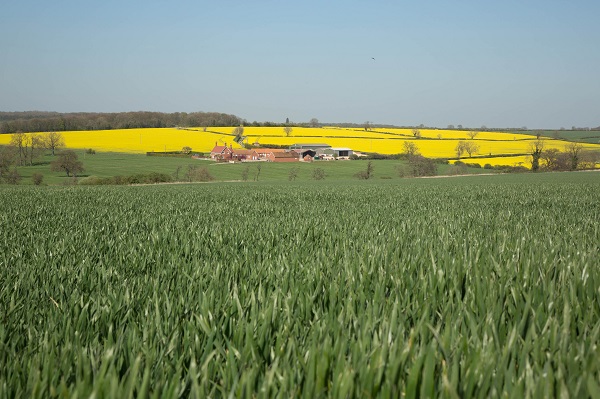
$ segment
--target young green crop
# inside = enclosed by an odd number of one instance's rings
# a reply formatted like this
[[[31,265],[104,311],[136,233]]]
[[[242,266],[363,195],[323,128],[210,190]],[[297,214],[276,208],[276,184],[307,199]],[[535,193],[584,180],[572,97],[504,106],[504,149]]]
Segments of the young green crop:
[[[600,377],[600,272],[598,268],[600,233],[600,183],[590,178],[583,183],[452,183],[420,180],[406,183],[359,182],[349,185],[316,182],[297,184],[226,184],[132,187],[1,188],[0,196],[0,397],[262,397],[453,397],[594,395]]]

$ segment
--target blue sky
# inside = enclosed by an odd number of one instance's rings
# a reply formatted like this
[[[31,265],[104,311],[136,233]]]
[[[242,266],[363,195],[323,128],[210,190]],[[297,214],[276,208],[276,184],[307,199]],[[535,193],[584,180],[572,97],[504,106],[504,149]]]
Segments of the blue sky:
[[[365,122],[446,127],[450,124],[468,126],[550,128],[600,125],[600,29],[597,24],[600,2],[594,1],[367,1],[183,1],[42,1],[22,0],[0,5],[0,111],[43,110],[65,112],[111,112],[145,110],[168,112],[214,111],[232,113],[251,121],[307,121],[314,117],[323,122]]]

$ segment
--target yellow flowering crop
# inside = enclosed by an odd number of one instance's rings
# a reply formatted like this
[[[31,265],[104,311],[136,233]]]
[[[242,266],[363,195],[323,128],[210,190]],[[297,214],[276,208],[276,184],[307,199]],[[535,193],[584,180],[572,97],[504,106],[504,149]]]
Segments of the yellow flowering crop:
[[[377,128],[367,131],[360,128],[325,127],[318,128],[292,127],[291,133],[288,137],[282,127],[244,127],[243,135],[247,144],[274,145],[283,145],[321,143],[337,147],[347,147],[359,152],[375,152],[383,154],[395,154],[404,152],[404,145],[407,141],[415,144],[423,156],[435,158],[456,158],[455,149],[459,141],[471,141],[477,144],[479,148],[473,155],[488,157],[469,159],[465,153],[461,160],[467,163],[516,166],[520,165],[531,167],[527,156],[522,155],[530,152],[530,144],[536,140],[535,136],[498,132],[479,132],[474,140],[470,140],[467,131],[449,130],[419,129],[421,139],[413,137],[413,129],[399,129]],[[90,148],[99,151],[134,153],[177,151],[187,146],[198,152],[208,152],[217,144],[221,145],[225,144],[240,148],[233,140],[235,127],[208,127],[206,132],[203,128],[197,127],[187,129],[165,128],[129,129],[94,131],[79,131],[61,132],[68,148],[83,149]],[[564,151],[569,142],[545,138],[545,148],[555,148]],[[9,144],[11,134],[2,134],[0,138],[0,144]],[[600,149],[600,145],[592,144],[579,144],[585,149]],[[496,157],[512,153],[515,157]]]
[[[522,156],[496,157],[479,158],[473,159],[465,158],[467,159],[461,159],[461,162],[468,164],[478,164],[482,166],[489,164],[492,166],[512,166],[510,167],[522,166],[527,168],[531,168],[531,157],[527,155]],[[457,161],[450,161],[451,164],[453,164]]]

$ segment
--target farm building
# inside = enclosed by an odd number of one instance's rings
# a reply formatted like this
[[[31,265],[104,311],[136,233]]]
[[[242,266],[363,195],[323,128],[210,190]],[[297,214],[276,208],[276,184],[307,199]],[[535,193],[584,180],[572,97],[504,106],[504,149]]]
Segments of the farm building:
[[[321,149],[324,149],[331,148],[331,146],[327,144],[319,143],[314,143],[310,144],[294,144],[290,146],[290,150],[300,150],[311,149],[315,151],[317,151]]]
[[[237,149],[233,149],[231,155],[231,159],[235,161],[254,161],[259,160],[259,156],[257,152],[254,150]]]
[[[292,151],[288,152],[273,152],[268,155],[266,159],[269,161],[274,162],[297,162],[298,160],[298,154]]]
[[[339,148],[333,148],[329,149],[333,152],[333,156],[336,158],[349,159],[350,156],[353,155],[353,150],[349,148],[337,147]]]
[[[271,154],[277,152],[286,152],[289,150],[277,148],[258,148],[254,150],[257,152],[257,153],[260,159],[265,159]]]
[[[211,159],[218,160],[230,159],[233,151],[231,145],[229,147],[226,145],[218,145],[218,143],[215,143],[215,147],[211,150]]]
[[[293,150],[298,154],[298,158],[303,161],[309,162],[313,161],[313,160],[317,154],[316,150],[308,149],[303,150],[297,149],[299,150]]]
[[[298,160],[299,154],[293,151],[288,150],[286,149],[260,148],[255,150],[259,158],[259,159],[268,161],[273,162],[293,162]]]

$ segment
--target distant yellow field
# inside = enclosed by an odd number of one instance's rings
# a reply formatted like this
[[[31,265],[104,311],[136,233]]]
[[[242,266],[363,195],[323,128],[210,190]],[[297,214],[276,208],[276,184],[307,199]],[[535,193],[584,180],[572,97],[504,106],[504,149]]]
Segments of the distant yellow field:
[[[360,152],[374,152],[386,154],[404,153],[404,143],[409,141],[415,144],[422,155],[435,158],[456,158],[455,148],[460,140],[470,140],[468,131],[448,130],[420,129],[421,139],[414,138],[412,129],[376,129],[368,131],[358,128],[343,128],[335,127],[309,128],[293,127],[289,137],[282,127],[244,127],[245,144],[280,145],[322,143],[337,147],[347,147]],[[240,148],[233,140],[235,127],[208,127],[205,132],[201,127],[187,129],[165,128],[131,129],[92,131],[76,131],[62,132],[67,147],[78,149],[92,148],[97,151],[136,153],[171,151],[177,151],[187,146],[198,152],[208,152],[217,144],[221,145],[225,144]],[[483,166],[487,163],[493,165],[530,166],[529,162],[524,154],[528,153],[530,144],[537,137],[503,132],[477,132],[474,142],[480,147],[473,155],[488,155],[484,158],[469,159],[464,153],[462,160],[467,163],[478,163]],[[569,142],[545,138],[546,148],[556,148],[562,151]],[[12,135],[0,135],[0,144],[8,144]],[[600,145],[592,144],[582,144],[583,148],[600,150]],[[495,158],[494,156],[515,154],[514,157]]]
[[[480,164],[482,167],[488,164],[492,166],[512,166],[510,167],[522,166],[527,168],[531,168],[531,157],[526,155],[524,156],[496,157],[492,157],[472,159],[461,159],[462,162],[468,164]],[[451,165],[457,161],[450,161]]]

